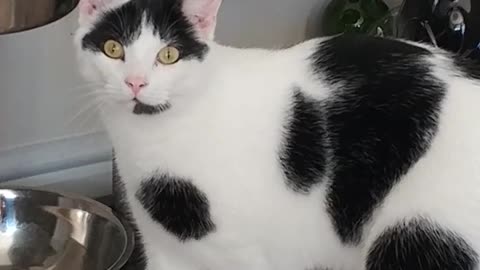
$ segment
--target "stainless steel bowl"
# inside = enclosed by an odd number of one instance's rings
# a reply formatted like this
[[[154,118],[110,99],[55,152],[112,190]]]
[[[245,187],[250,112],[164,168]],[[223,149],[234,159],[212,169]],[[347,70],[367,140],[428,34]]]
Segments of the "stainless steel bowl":
[[[73,195],[26,189],[0,189],[0,270],[118,270],[123,266],[130,256],[133,246],[133,233],[126,224],[121,222],[112,212],[109,208],[93,200]]]
[[[48,24],[61,18],[67,14],[75,8],[79,1],[80,0],[0,0],[0,34],[5,33],[17,32],[34,28]]]

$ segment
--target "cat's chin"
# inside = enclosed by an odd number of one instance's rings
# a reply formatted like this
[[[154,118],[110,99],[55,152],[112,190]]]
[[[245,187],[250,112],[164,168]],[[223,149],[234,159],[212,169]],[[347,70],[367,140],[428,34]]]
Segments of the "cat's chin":
[[[171,104],[167,102],[163,104],[154,105],[150,105],[143,103],[137,99],[136,98],[132,101],[136,103],[135,104],[133,109],[133,113],[137,115],[153,115],[161,113],[167,110],[171,107]]]

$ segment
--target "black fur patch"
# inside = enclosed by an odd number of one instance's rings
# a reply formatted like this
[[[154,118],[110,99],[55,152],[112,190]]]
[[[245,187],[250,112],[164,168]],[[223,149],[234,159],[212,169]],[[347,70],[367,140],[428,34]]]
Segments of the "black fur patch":
[[[159,223],[169,232],[176,236],[180,241],[184,241],[192,239],[199,240],[215,230],[215,225],[211,219],[209,209],[209,203],[206,195],[191,183],[185,179],[163,175],[164,176],[155,176],[147,180],[143,181],[136,195],[139,201],[155,221]]]
[[[371,270],[471,270],[477,269],[478,263],[478,256],[468,243],[459,236],[450,231],[443,229],[424,220],[417,220],[404,224],[400,224],[388,229],[375,241],[368,254],[366,269]]]
[[[326,164],[325,155],[325,122],[321,111],[319,102],[314,101],[307,98],[300,91],[295,91],[290,118],[286,127],[285,142],[282,150],[280,154],[280,158],[284,173],[287,177],[288,185],[294,190],[298,192],[308,193],[311,187],[320,182],[324,172]]]
[[[146,22],[153,26],[154,31],[159,35],[159,38],[169,42],[171,46],[175,46],[180,52],[181,59],[188,59],[195,58],[201,60],[208,51],[207,45],[198,40],[194,33],[193,26],[183,14],[180,0],[138,0],[128,2],[118,8],[106,12],[95,25],[90,33],[86,34],[82,41],[83,48],[98,52],[102,52],[103,45],[108,39],[113,39],[126,46],[130,45],[141,33],[142,19],[146,17]],[[128,54],[124,57],[128,58]]]
[[[152,115],[160,113],[165,111],[169,109],[171,105],[168,103],[160,105],[157,105],[153,106],[142,103],[138,101],[137,100],[133,110],[134,115],[135,114],[140,115],[144,114],[145,115]]]
[[[342,35],[321,43],[312,58],[315,69],[326,82],[337,88],[325,107],[329,142],[334,159],[331,185],[327,196],[328,210],[338,234],[344,243],[358,243],[361,239],[361,229],[364,223],[368,221],[373,211],[396,182],[422,157],[429,147],[432,138],[436,132],[439,113],[445,90],[443,84],[430,74],[429,65],[421,59],[431,55],[428,51],[402,42],[366,36]]]

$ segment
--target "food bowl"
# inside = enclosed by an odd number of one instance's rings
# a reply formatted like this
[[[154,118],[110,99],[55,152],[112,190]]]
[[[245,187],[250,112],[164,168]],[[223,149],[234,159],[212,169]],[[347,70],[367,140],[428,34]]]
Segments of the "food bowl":
[[[118,219],[110,209],[104,205],[91,199],[69,194],[27,189],[0,189],[0,270],[119,270],[129,258],[133,248],[133,234],[127,224]]]

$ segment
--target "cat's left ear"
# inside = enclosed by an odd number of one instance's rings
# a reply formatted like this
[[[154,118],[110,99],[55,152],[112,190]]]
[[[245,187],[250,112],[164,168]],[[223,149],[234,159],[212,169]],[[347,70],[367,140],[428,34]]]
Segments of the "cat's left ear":
[[[112,2],[114,0],[80,0],[79,3],[79,21],[80,25],[84,24],[89,23],[94,20],[99,13],[106,8],[106,6]]]
[[[194,27],[199,36],[204,39],[213,39],[215,31],[217,19],[217,16],[222,0],[183,0],[183,11]]]
[[[108,9],[112,9],[124,4],[131,0],[80,0],[78,5],[79,7],[79,21],[80,25],[89,24],[95,20],[101,14]]]

